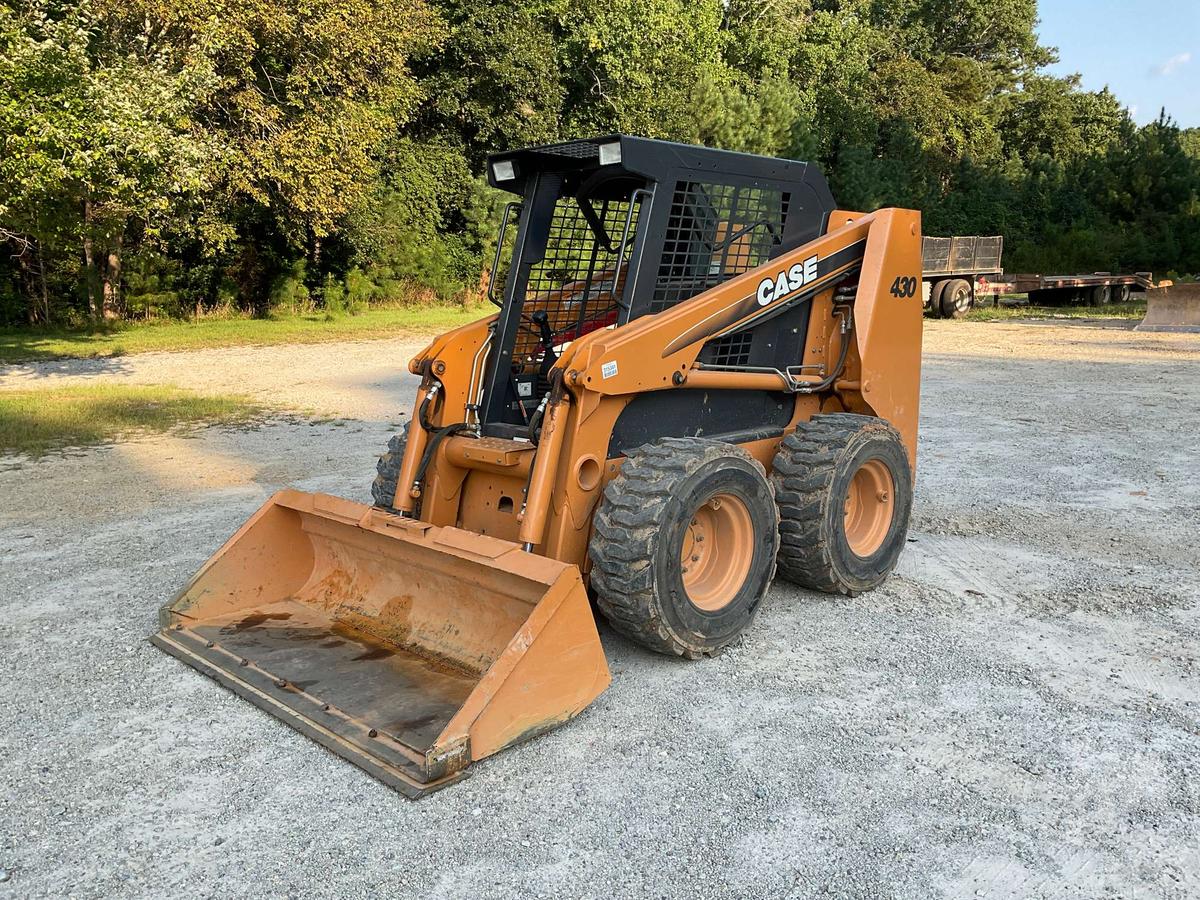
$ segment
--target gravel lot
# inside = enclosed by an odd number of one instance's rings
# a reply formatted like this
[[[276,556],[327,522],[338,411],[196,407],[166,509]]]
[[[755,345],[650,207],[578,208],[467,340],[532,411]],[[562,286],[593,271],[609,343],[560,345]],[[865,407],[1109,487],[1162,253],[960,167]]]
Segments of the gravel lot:
[[[692,663],[649,655],[602,627],[615,684],[572,724],[476,766],[465,782],[413,804],[148,644],[159,606],[273,489],[288,483],[366,500],[375,457],[411,402],[415,382],[403,370],[414,344],[392,341],[175,353],[0,369],[0,389],[98,377],[242,392],[345,418],[319,424],[284,418],[247,430],[209,428],[40,459],[0,458],[0,808],[0,897],[75,896],[618,897],[1194,897],[1200,894],[1200,468],[1197,450],[1200,338],[1061,326],[927,322],[920,464],[913,531],[899,571],[882,590],[848,601],[777,584],[750,634],[717,660]]]

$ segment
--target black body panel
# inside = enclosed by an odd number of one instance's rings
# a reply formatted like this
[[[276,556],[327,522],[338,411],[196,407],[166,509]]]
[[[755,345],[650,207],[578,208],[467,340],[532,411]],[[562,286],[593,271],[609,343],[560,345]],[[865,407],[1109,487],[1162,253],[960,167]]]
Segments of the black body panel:
[[[611,437],[607,457],[613,458],[663,437],[703,437],[737,443],[781,435],[790,420],[795,404],[794,398],[787,393],[746,390],[683,390],[647,392],[636,397],[627,405],[618,418]]]

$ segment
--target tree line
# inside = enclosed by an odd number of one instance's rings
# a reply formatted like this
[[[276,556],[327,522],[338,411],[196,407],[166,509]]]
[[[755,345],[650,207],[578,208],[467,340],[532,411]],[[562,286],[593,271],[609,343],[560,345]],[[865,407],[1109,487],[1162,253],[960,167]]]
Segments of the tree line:
[[[188,316],[228,307],[263,314],[275,308],[342,310],[366,303],[462,297],[478,291],[502,201],[480,176],[488,152],[582,136],[623,132],[820,162],[843,208],[897,205],[922,209],[927,234],[1004,234],[1008,270],[1200,272],[1200,131],[1179,129],[1166,115],[1141,128],[1109,91],[1083,91],[1076,78],[1048,74],[1055,53],[1036,38],[1036,0],[256,0],[5,0],[0,6],[0,242],[0,323],[71,323],[137,316]]]

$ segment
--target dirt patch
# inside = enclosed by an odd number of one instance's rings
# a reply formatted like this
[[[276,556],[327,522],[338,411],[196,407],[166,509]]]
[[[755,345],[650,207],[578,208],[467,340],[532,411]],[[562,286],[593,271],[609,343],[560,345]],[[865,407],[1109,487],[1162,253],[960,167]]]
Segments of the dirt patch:
[[[751,632],[717,660],[692,663],[651,655],[602,628],[615,684],[571,725],[477,765],[464,783],[414,804],[149,645],[156,609],[274,488],[290,484],[366,500],[374,461],[416,387],[403,368],[414,345],[400,341],[170,354],[5,370],[0,386],[96,376],[284,398],[352,420],[339,425],[274,420],[251,430],[210,429],[32,461],[0,461],[0,671],[10,701],[0,707],[0,896],[293,895],[710,897],[779,896],[1191,897],[1200,893],[1200,493],[1195,442],[1200,337],[1045,326],[928,322],[920,455],[912,538],[896,576],[880,590],[849,601],[776,584]]]

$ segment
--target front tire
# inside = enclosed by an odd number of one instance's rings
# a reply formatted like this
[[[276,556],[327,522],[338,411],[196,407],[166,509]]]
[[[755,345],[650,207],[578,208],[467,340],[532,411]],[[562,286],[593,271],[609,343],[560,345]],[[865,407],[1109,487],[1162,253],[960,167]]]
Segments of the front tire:
[[[772,477],[781,518],[781,541],[778,562],[780,576],[803,587],[827,592],[853,595],[873,589],[883,582],[894,568],[904,546],[912,504],[912,476],[907,453],[896,429],[879,418],[854,414],[816,415],[785,438],[775,458]]]
[[[748,628],[774,576],[779,520],[772,489],[761,465],[745,451],[731,444],[696,438],[665,438],[631,452],[616,477],[608,484],[594,518],[589,554],[592,564],[590,580],[599,609],[618,632],[657,652],[695,659],[716,653]]]
[[[405,451],[410,423],[406,422],[400,432],[392,436],[387,445],[387,449],[379,458],[377,464],[377,473],[371,487],[371,492],[374,506],[396,513],[393,505],[395,498],[399,473]]]

